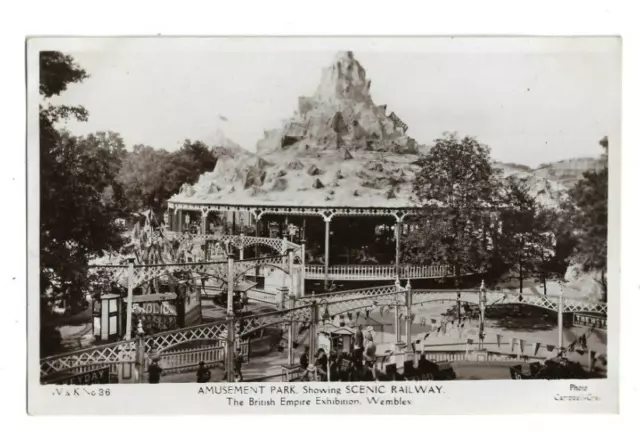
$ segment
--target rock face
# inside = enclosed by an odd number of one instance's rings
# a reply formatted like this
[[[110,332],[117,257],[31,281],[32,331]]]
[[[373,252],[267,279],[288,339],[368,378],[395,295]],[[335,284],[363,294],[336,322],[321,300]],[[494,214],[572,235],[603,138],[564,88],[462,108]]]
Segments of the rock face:
[[[285,126],[280,130],[265,132],[264,138],[257,143],[258,154],[263,155],[290,147],[305,149],[327,150],[336,148],[359,149],[417,154],[418,150],[416,142],[406,135],[406,127],[397,115],[387,116],[386,110],[373,103],[370,93],[371,81],[367,79],[366,72],[350,51],[338,53],[331,65],[323,70],[320,83],[312,97],[299,97],[299,108],[296,114],[285,122]]]

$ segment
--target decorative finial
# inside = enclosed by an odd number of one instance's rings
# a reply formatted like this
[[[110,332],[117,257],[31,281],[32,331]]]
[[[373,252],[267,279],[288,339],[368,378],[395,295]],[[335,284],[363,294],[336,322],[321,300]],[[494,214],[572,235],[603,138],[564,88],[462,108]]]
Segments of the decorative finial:
[[[481,283],[481,284],[480,290],[484,290],[486,289],[485,286],[484,278]]]
[[[406,288],[407,290],[411,290],[412,289],[410,281],[410,279],[407,280]]]

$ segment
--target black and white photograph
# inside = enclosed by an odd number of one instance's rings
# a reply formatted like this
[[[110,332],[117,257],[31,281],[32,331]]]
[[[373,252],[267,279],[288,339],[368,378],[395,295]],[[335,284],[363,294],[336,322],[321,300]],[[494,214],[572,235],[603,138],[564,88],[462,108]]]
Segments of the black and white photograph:
[[[619,175],[616,164],[609,172],[610,153],[620,157],[621,41],[617,37],[372,38],[95,38],[34,38],[27,41],[29,114],[28,163],[38,194],[29,196],[30,245],[29,320],[29,384],[48,396],[69,389],[90,389],[107,394],[134,388],[156,393],[184,392],[221,397],[220,409],[320,408],[325,410],[406,408],[419,413],[422,396],[459,393],[458,386],[550,386],[572,381],[547,398],[583,397],[596,407],[605,397],[615,404],[618,326],[608,325],[619,305],[617,278],[611,275],[611,212],[620,205],[609,197]]]

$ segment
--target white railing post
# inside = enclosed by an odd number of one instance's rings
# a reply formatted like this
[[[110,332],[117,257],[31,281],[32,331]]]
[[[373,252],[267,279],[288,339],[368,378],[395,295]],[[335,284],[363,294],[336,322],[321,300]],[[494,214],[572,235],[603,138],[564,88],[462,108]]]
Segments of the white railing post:
[[[244,260],[244,233],[241,233],[239,237],[239,247],[238,245],[239,251],[239,257],[240,261]]]
[[[134,259],[129,257],[128,262],[128,283],[127,304],[126,329],[125,340],[130,340],[132,332],[132,319],[133,301],[134,279]]]
[[[564,289],[561,285],[560,289],[558,305],[558,345],[559,353],[562,354],[563,352],[563,312],[564,308],[563,301],[564,303],[563,293]]]

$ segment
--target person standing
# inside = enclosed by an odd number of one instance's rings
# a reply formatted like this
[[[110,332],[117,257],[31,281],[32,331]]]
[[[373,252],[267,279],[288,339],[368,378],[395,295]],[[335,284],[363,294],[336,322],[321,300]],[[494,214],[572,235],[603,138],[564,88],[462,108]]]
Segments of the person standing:
[[[208,382],[211,378],[211,373],[209,369],[205,365],[205,363],[206,362],[202,361],[199,363],[199,367],[196,374],[197,379],[197,383],[204,383]]]
[[[367,340],[365,344],[365,350],[364,355],[366,368],[370,371],[374,381],[376,378],[375,364],[376,362],[376,350],[377,348],[375,343],[373,340],[373,335],[369,332],[366,337]]]
[[[362,358],[364,346],[364,335],[362,329],[362,325],[360,324],[355,334],[354,343],[354,348],[353,357],[355,362],[362,362]]]
[[[321,347],[316,354],[315,368],[319,376],[321,381],[327,381],[328,361],[326,353]]]
[[[304,351],[301,355],[299,361],[300,366],[303,372],[301,378],[302,382],[307,380],[309,371],[308,372],[309,362],[309,347],[305,345],[304,350]]]
[[[243,361],[243,357],[240,348],[237,348],[236,351],[233,362],[234,366],[234,370],[236,381],[243,381],[242,368]]]
[[[156,384],[160,383],[160,378],[163,371],[163,369],[159,366],[157,358],[154,358],[151,363],[148,369],[149,379],[149,383],[152,384]]]

